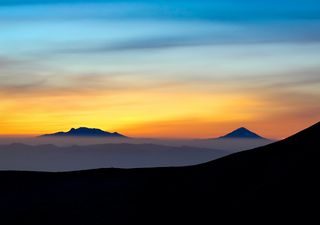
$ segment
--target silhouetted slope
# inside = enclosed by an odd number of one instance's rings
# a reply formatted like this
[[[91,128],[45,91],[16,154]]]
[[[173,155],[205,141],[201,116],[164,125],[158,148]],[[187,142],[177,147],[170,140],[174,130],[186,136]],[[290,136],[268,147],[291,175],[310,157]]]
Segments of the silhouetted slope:
[[[10,219],[11,223],[22,224],[88,224],[92,225],[106,224],[220,224],[232,220],[238,222],[253,222],[257,225],[267,221],[276,223],[285,220],[285,224],[302,218],[305,225],[310,219],[318,220],[319,185],[318,180],[319,176],[320,122],[310,128],[285,140],[256,149],[235,154],[201,165],[189,167],[122,170],[111,169],[107,170],[97,170],[67,173],[38,173],[16,172],[0,172],[0,191],[1,206],[0,210],[3,214],[3,221]]]
[[[59,132],[51,134],[46,134],[39,137],[103,137],[122,138],[127,138],[127,137],[123,135],[116,132],[112,133],[104,131],[99,129],[93,128],[92,128],[81,127],[76,129],[74,128],[70,129],[70,131],[66,132]]]
[[[229,133],[224,136],[220,137],[221,138],[251,138],[260,139],[264,139],[264,138],[249,130],[246,128],[243,127],[239,128]]]

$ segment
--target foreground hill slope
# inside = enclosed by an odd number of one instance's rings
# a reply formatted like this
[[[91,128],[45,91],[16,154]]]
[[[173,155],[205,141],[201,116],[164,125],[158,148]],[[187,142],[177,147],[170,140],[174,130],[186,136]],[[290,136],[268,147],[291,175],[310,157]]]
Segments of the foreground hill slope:
[[[319,155],[320,147],[320,122],[311,127],[285,140],[259,148],[231,155],[208,163],[196,166],[175,168],[134,169],[130,170],[108,169],[63,173],[0,172],[0,209],[3,221],[8,221],[12,224],[75,224],[79,225],[117,224],[190,224],[213,224],[222,219],[226,222],[230,220],[260,222],[268,220],[279,221],[279,216],[287,221],[291,221],[302,218],[305,222],[310,219],[317,219],[318,212],[319,190],[318,180],[320,173]]]

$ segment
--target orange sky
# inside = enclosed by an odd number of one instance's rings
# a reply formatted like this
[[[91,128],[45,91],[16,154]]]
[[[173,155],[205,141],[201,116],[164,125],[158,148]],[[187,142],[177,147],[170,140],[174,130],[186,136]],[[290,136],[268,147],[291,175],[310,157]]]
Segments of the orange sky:
[[[83,126],[97,128],[112,132],[116,131],[134,137],[201,138],[217,137],[243,126],[269,138],[284,138],[320,120],[320,12],[320,4],[316,1],[302,1],[298,5],[269,1],[264,4],[259,1],[248,1],[230,0],[230,4],[225,4],[225,0],[207,1],[195,0],[183,1],[168,1],[164,4],[159,1],[85,1],[34,1],[10,1],[6,4],[0,4],[1,25],[0,46],[0,135],[35,135],[63,131]]]
[[[109,131],[116,131],[132,137],[155,137],[178,138],[204,138],[220,136],[236,128],[244,126],[264,136],[271,138],[283,138],[315,122],[320,117],[314,116],[309,118],[299,115],[300,111],[294,111],[295,107],[281,105],[281,98],[277,104],[265,97],[247,93],[240,93],[217,91],[212,91],[214,86],[203,84],[202,89],[198,91],[197,86],[190,85],[175,85],[158,89],[124,90],[111,92],[102,90],[96,91],[89,90],[85,92],[41,91],[41,94],[37,93],[13,94],[8,97],[1,95],[0,110],[0,129],[1,135],[20,135],[24,134],[35,135],[60,131],[66,131],[73,127],[79,127],[83,126],[99,128]]]

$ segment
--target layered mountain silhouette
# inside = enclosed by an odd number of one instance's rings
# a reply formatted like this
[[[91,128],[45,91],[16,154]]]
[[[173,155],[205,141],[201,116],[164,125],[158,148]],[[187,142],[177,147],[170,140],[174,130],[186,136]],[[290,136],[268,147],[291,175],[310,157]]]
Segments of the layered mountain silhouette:
[[[119,138],[127,138],[127,137],[123,135],[116,132],[112,133],[104,131],[100,129],[94,128],[81,127],[77,129],[73,128],[69,130],[71,131],[65,132],[59,132],[51,134],[46,134],[39,137],[100,137]]]
[[[287,139],[262,147],[238,153],[207,163],[195,166],[183,167],[123,170],[119,169],[108,169],[63,173],[12,172],[8,171],[0,172],[0,197],[1,201],[0,208],[2,224],[44,224],[48,225],[59,224],[77,225],[84,224],[96,225],[101,224],[227,224],[231,221],[259,224],[267,222],[277,222],[287,224],[293,222],[302,221],[307,225],[311,221],[315,224],[319,223],[318,208],[319,199],[320,153],[320,123],[319,123]]]
[[[221,138],[247,138],[260,139],[264,139],[264,138],[253,132],[244,127],[240,127],[242,128],[239,128],[229,133],[224,136],[219,137]]]

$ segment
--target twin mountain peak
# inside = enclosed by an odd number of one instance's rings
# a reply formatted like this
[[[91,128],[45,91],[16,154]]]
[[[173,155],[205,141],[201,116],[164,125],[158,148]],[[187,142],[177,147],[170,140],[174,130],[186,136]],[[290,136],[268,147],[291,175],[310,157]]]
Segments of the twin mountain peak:
[[[94,128],[81,127],[76,129],[74,128],[71,129],[67,132],[59,132],[51,134],[47,134],[40,136],[43,137],[102,137],[121,138],[126,138],[126,136],[116,132],[111,133],[111,132],[104,131],[100,129]]]

